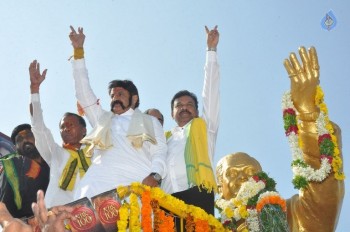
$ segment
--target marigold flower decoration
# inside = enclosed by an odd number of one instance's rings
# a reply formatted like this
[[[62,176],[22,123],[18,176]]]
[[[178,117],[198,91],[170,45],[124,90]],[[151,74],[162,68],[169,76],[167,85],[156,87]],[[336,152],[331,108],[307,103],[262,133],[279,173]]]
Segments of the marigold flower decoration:
[[[119,220],[117,221],[117,225],[118,231],[122,232],[126,232],[126,231],[128,224],[129,206],[129,205],[125,200],[122,205],[119,209]]]
[[[200,228],[210,228],[210,231],[226,231],[221,223],[212,215],[208,214],[201,208],[186,204],[182,201],[170,195],[165,193],[158,187],[151,188],[136,182],[128,186],[119,186],[116,190],[120,199],[126,198],[133,193],[140,197],[142,196],[141,201],[146,206],[142,205],[141,214],[141,229],[144,231],[150,231],[155,228],[149,228],[152,215],[149,208],[152,201],[157,201],[161,207],[173,210],[177,214],[183,217],[189,215],[193,217],[196,226],[196,222],[199,227],[195,229],[203,230]],[[131,201],[129,206],[125,199],[120,211],[120,219],[117,223],[118,227],[118,231],[126,231],[129,217],[130,219],[130,225],[134,219],[139,218],[140,211],[132,210],[130,209],[133,201],[136,206],[135,200]],[[154,220],[162,220],[161,226],[163,231],[172,231],[174,227],[173,219],[171,215],[167,215],[162,213],[156,213],[153,211]],[[149,191],[150,198],[147,196]],[[128,212],[130,214],[128,218]]]
[[[140,216],[140,208],[138,202],[138,198],[136,194],[135,193],[131,193],[130,196],[130,221],[129,230],[132,232],[137,232],[141,231]]]
[[[152,223],[151,214],[152,216],[151,199],[150,192],[151,191],[147,190],[142,193],[141,200],[142,206],[141,213],[142,217],[141,215],[142,220],[141,221],[141,225],[143,229],[143,231],[148,232],[152,232]]]

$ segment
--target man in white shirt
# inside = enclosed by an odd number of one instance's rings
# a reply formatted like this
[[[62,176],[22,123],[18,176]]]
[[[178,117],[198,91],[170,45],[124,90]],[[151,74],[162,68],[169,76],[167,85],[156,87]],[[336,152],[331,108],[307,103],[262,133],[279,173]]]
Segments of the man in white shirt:
[[[71,29],[70,37],[74,50],[74,58],[72,62],[76,93],[78,101],[85,113],[93,129],[92,133],[85,138],[85,142],[93,144],[95,147],[93,162],[89,170],[80,184],[75,197],[80,198],[85,196],[90,197],[111,189],[115,188],[120,185],[129,185],[133,182],[139,182],[152,187],[158,186],[166,174],[166,168],[165,161],[167,149],[164,132],[160,123],[154,117],[144,114],[138,110],[139,100],[138,90],[132,81],[126,80],[114,80],[109,83],[109,94],[111,98],[111,107],[109,111],[103,110],[97,98],[91,89],[85,63],[83,46],[85,38],[82,28],[78,28],[78,34],[72,26]]]
[[[30,75],[31,103],[31,116],[32,129],[35,139],[35,144],[41,155],[50,167],[50,179],[45,198],[46,204],[49,207],[66,204],[73,201],[74,192],[77,185],[89,167],[91,161],[86,155],[87,147],[82,146],[80,141],[86,134],[86,124],[84,119],[80,116],[73,113],[65,113],[59,124],[60,128],[60,132],[63,142],[63,147],[56,143],[51,132],[44,123],[40,100],[39,90],[41,83],[45,80],[47,69],[40,73],[40,64],[35,60],[30,64],[29,71]]]
[[[203,99],[203,116],[198,119],[198,101],[196,95],[186,90],[178,92],[173,98],[171,102],[172,116],[178,125],[170,131],[166,133],[167,138],[168,152],[167,160],[168,168],[168,173],[167,177],[163,182],[162,187],[168,192],[187,203],[203,208],[207,213],[214,214],[214,191],[216,191],[216,184],[212,166],[219,123],[219,66],[217,62],[216,48],[219,40],[219,34],[216,26],[213,30],[209,30],[206,26],[208,51],[206,58],[204,83],[202,95]],[[202,130],[197,130],[194,125],[195,120],[201,122],[200,128],[205,128]],[[192,153],[195,146],[202,148]]]

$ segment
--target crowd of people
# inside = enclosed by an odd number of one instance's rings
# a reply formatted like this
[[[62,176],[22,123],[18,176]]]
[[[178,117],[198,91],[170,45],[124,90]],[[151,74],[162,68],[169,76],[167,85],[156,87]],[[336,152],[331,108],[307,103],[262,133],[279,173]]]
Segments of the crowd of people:
[[[219,193],[221,198],[228,200],[235,198],[243,182],[262,169],[258,161],[243,153],[231,155],[220,161],[217,170],[218,182],[214,173],[214,154],[220,119],[220,75],[217,54],[219,35],[217,26],[210,30],[206,26],[207,45],[204,81],[202,95],[203,110],[200,117],[197,95],[187,90],[181,90],[170,100],[171,114],[178,126],[168,131],[163,130],[164,117],[158,109],[152,108],[143,112],[139,111],[140,97],[137,87],[131,80],[112,80],[108,85],[108,93],[110,97],[110,108],[106,110],[102,108],[90,85],[88,73],[85,63],[84,48],[85,35],[82,27],[76,28],[72,27],[69,36],[74,52],[72,64],[75,93],[78,102],[92,128],[91,132],[87,132],[85,119],[80,115],[70,112],[64,113],[59,125],[63,146],[55,142],[51,132],[45,125],[40,100],[40,87],[46,77],[46,69],[41,72],[39,62],[34,60],[29,67],[31,99],[30,106],[31,124],[22,124],[14,129],[11,138],[16,148],[16,152],[0,159],[4,168],[1,175],[0,203],[0,222],[5,231],[32,231],[23,222],[15,219],[34,216],[38,221],[43,231],[64,231],[64,220],[72,218],[71,212],[72,208],[64,205],[84,197],[92,197],[122,185],[127,186],[136,181],[151,187],[160,187],[167,193],[189,204],[202,208],[206,213],[214,215],[215,194]],[[327,177],[325,182],[315,184],[311,183],[303,193],[295,196],[289,200],[287,218],[291,231],[335,231],[344,193],[344,182]],[[292,55],[289,62],[284,62],[291,80],[292,98],[301,117],[302,125],[301,133],[306,142],[303,151],[309,164],[316,168],[320,165],[320,154],[314,134],[316,120],[320,111],[314,100],[319,79],[318,66],[316,51],[312,48],[308,53],[303,47],[300,52],[302,64]],[[247,226],[242,220],[238,231],[243,231]],[[318,199],[326,195],[330,200],[320,203]],[[180,221],[176,221],[176,230],[181,231]],[[340,142],[340,136],[337,128],[336,135]],[[320,213],[328,212],[323,217]]]
[[[158,109],[150,109],[143,113],[139,110],[140,97],[136,86],[129,80],[113,80],[109,83],[108,92],[111,99],[110,109],[103,110],[90,86],[85,64],[84,49],[85,36],[82,28],[75,29],[71,26],[70,38],[74,51],[72,66],[77,100],[93,130],[87,134],[85,119],[79,115],[71,112],[65,113],[59,123],[61,137],[63,142],[62,146],[55,142],[51,132],[45,125],[40,100],[40,87],[46,77],[47,69],[41,71],[39,62],[35,60],[29,65],[31,100],[30,104],[31,126],[24,128],[24,132],[16,130],[12,135],[19,138],[12,141],[17,145],[21,137],[30,135],[32,140],[22,146],[35,148],[39,158],[33,159],[27,154],[21,153],[20,143],[16,153],[4,159],[3,164],[11,160],[11,165],[4,166],[13,168],[15,163],[22,166],[17,168],[20,172],[6,168],[2,176],[3,183],[8,186],[1,188],[1,199],[9,209],[12,216],[16,218],[29,217],[33,215],[31,204],[39,188],[45,192],[45,203],[48,208],[66,204],[83,197],[91,197],[122,185],[129,185],[134,181],[153,187],[160,187],[187,203],[202,207],[209,213],[214,214],[214,194],[217,189],[212,165],[219,120],[219,67],[216,53],[219,37],[217,26],[210,31],[206,26],[207,40],[207,51],[203,92],[203,116],[199,118],[198,101],[196,95],[188,90],[183,90],[176,93],[171,101],[172,115],[178,126],[165,134],[163,128],[163,116]],[[24,172],[22,162],[17,162],[18,157],[34,164],[37,172],[35,178]],[[46,185],[31,185],[31,191],[27,191],[28,178],[36,183],[43,182],[38,176],[46,180]],[[47,165],[38,172],[37,164]],[[24,214],[16,212],[25,209],[30,212]],[[12,192],[8,198],[4,190]]]

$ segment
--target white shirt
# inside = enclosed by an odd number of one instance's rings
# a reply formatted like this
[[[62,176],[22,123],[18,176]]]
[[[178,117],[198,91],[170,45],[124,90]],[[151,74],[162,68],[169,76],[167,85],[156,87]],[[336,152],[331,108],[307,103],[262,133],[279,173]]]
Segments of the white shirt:
[[[206,58],[204,83],[202,95],[203,101],[203,113],[202,117],[205,121],[207,126],[208,150],[209,158],[213,168],[213,163],[215,147],[219,124],[219,95],[220,78],[219,71],[219,66],[217,62],[217,56],[215,51],[208,51]],[[186,142],[187,139],[185,134],[186,128],[192,122],[190,122],[183,127],[176,127],[172,129],[172,136],[167,140],[168,150],[167,158],[168,170],[168,175],[162,183],[162,187],[166,192],[171,193],[187,190],[190,186],[188,185],[186,168],[184,155]]]
[[[143,143],[142,148],[138,149],[134,148],[126,136],[134,109],[129,109],[128,111],[120,115],[115,114],[112,119],[111,131],[113,146],[106,150],[95,150],[95,156],[90,167],[81,182],[75,195],[75,200],[85,196],[90,197],[117,187],[120,185],[129,185],[133,182],[142,182],[150,173],[155,172],[159,174],[164,178],[166,174],[166,167],[165,163],[167,148],[163,128],[157,119],[151,116],[156,138],[157,144],[155,145],[147,141]],[[98,102],[90,86],[84,59],[72,60],[73,70],[73,74],[75,82],[76,96],[79,102],[83,106],[89,106],[84,109],[87,117],[92,127],[96,126],[99,117],[105,112],[99,104],[92,104]]]
[[[55,143],[53,136],[51,132],[44,123],[42,111],[39,94],[31,94],[31,101],[33,108],[33,116],[31,117],[32,129],[35,139],[35,143],[38,150],[41,155],[50,167],[50,179],[49,184],[47,190],[45,194],[45,203],[48,208],[58,205],[63,205],[69,203],[73,201],[74,193],[76,187],[80,180],[80,176],[76,175],[75,187],[73,191],[65,190],[59,188],[59,180],[66,164],[70,157],[70,153],[65,149],[61,146]]]

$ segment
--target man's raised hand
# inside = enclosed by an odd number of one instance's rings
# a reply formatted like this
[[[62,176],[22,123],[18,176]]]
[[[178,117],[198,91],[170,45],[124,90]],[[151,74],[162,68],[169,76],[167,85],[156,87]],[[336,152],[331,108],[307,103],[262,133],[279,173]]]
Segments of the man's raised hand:
[[[79,48],[83,48],[85,39],[85,36],[83,32],[83,28],[82,27],[78,27],[78,34],[76,31],[73,26],[70,26],[71,31],[69,35],[69,37],[72,43],[73,48],[75,49]]]

